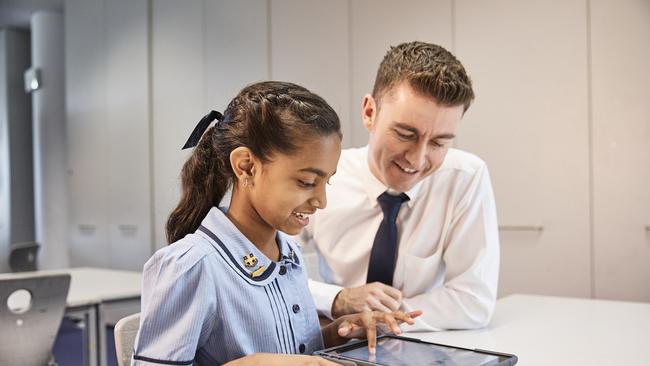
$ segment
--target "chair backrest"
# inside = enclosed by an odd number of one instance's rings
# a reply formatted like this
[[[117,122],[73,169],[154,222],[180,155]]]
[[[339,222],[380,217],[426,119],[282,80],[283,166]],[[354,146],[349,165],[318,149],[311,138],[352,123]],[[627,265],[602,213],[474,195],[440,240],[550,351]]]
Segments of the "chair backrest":
[[[40,245],[35,242],[24,242],[22,243],[16,243],[12,244],[10,253],[9,262],[11,270],[14,272],[37,271],[37,255]]]
[[[140,320],[140,313],[136,313],[120,319],[116,324],[114,328],[115,344],[118,363],[119,366],[126,366],[130,365],[136,336],[138,332]]]
[[[41,275],[29,274],[10,274],[0,276],[0,365],[45,366],[50,360],[54,343],[64,314],[70,282],[70,274]]]

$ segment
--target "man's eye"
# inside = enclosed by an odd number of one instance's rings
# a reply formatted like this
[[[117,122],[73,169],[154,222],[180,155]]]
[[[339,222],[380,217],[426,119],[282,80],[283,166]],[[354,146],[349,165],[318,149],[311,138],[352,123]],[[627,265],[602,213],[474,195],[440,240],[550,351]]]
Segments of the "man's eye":
[[[432,146],[437,148],[442,147],[445,145],[436,141],[431,141],[430,143]]]
[[[406,140],[411,140],[413,139],[415,135],[413,134],[405,134],[398,131],[396,131],[396,135],[397,134],[399,138]]]

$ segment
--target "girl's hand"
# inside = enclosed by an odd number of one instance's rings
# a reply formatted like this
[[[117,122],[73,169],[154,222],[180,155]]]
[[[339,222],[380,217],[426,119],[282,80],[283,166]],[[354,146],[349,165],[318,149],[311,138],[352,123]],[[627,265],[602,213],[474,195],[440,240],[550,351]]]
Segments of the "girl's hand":
[[[272,366],[340,366],[340,364],[332,362],[322,358],[314,356],[296,355],[261,353],[250,355],[227,363],[223,366],[255,366],[259,365]]]
[[[414,319],[422,314],[422,311],[418,310],[407,313],[401,311],[388,312],[372,311],[365,311],[361,313],[343,316],[337,319],[323,329],[323,335],[326,342],[326,347],[342,344],[352,338],[367,338],[369,351],[372,355],[376,349],[376,345],[377,327],[386,329],[397,335],[401,334],[400,323],[414,324]],[[334,330],[336,332],[336,336],[331,335]]]

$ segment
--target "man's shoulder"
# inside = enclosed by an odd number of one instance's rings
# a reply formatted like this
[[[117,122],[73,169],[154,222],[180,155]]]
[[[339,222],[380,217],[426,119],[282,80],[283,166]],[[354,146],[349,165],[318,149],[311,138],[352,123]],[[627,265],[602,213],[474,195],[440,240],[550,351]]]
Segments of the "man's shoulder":
[[[341,152],[341,156],[339,160],[337,173],[342,171],[349,172],[359,172],[360,169],[367,169],[367,145],[362,147],[358,147],[343,149]]]
[[[460,171],[472,175],[481,170],[486,169],[486,163],[478,156],[469,152],[454,148],[450,148],[441,167],[440,167],[438,171],[453,170]]]

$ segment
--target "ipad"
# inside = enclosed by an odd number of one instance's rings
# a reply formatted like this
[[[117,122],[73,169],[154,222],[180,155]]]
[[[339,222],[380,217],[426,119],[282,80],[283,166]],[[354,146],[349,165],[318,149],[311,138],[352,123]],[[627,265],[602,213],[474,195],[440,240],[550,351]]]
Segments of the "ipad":
[[[359,366],[423,366],[427,365],[466,366],[507,366],[516,364],[518,358],[514,355],[482,350],[474,350],[422,341],[417,339],[390,335],[385,335],[377,338],[377,346],[375,355],[369,355],[366,340],[354,342],[313,353],[344,365]]]

